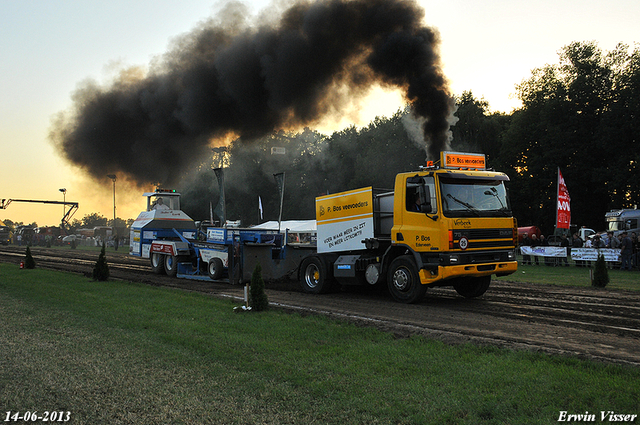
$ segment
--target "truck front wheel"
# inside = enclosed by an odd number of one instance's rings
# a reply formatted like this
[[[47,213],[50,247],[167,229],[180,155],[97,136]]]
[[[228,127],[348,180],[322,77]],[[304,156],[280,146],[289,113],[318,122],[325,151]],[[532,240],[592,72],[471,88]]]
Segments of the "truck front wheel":
[[[454,285],[454,288],[458,294],[466,298],[475,298],[480,296],[484,294],[489,287],[491,282],[491,276],[482,276],[484,277],[479,277],[462,279],[460,282]]]
[[[152,253],[150,257],[151,266],[153,273],[158,274],[164,274],[165,272],[163,255],[158,253]]]
[[[415,303],[421,301],[424,297],[426,293],[427,287],[421,284],[417,268],[412,257],[407,255],[395,258],[391,263],[388,274],[388,288],[390,293],[394,300],[403,303]]]
[[[331,283],[327,266],[325,260],[319,256],[311,256],[304,259],[301,264],[301,268],[300,281],[303,292],[319,294],[329,292],[331,288]]]

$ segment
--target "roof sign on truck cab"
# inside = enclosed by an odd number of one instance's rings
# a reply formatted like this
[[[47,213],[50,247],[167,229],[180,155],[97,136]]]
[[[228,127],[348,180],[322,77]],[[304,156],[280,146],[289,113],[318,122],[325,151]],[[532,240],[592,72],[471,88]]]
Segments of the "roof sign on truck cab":
[[[367,238],[373,238],[374,233],[373,214],[373,192],[372,187],[368,187],[324,196],[316,197],[317,247],[318,253],[357,250],[362,250],[366,247],[362,241]]]
[[[486,169],[486,162],[484,154],[449,152],[442,151],[441,154],[441,163],[444,168],[452,168],[459,169],[464,168],[478,170],[482,170]]]

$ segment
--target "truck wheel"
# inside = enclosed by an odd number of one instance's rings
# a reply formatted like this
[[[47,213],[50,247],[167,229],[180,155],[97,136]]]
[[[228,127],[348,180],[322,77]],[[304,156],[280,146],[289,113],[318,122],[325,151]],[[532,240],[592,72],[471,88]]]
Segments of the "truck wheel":
[[[224,267],[221,259],[219,258],[212,258],[208,265],[208,273],[209,277],[213,280],[217,280],[221,277],[223,270]]]
[[[301,264],[301,268],[300,281],[303,292],[318,294],[330,292],[331,287],[331,283],[326,262],[321,256],[311,256],[304,259]]]
[[[165,255],[164,262],[164,266],[166,274],[171,277],[175,277],[177,274],[177,269],[178,261],[176,256],[170,255]]]
[[[407,255],[395,258],[391,263],[388,275],[388,288],[390,293],[394,300],[403,303],[415,303],[421,301],[424,297],[428,288],[421,284],[417,268],[412,257]]]
[[[158,253],[152,253],[150,257],[150,261],[152,270],[155,274],[164,274],[165,272],[163,255]]]
[[[478,297],[484,294],[489,287],[491,282],[491,276],[482,276],[484,277],[479,277],[463,279],[458,283],[454,285],[454,288],[458,294],[466,298],[473,298]]]

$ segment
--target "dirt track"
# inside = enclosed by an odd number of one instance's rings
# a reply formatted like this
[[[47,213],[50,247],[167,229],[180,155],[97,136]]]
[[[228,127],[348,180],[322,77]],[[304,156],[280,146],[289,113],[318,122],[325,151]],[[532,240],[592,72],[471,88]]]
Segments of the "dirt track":
[[[385,330],[401,337],[418,334],[440,339],[450,343],[471,342],[553,353],[640,366],[640,292],[572,288],[540,285],[507,283],[494,281],[485,295],[475,300],[464,299],[448,288],[432,288],[421,303],[413,305],[397,304],[388,295],[365,288],[355,288],[337,293],[316,296],[299,293],[296,281],[266,285],[271,306],[302,314],[319,314]],[[153,275],[147,260],[131,257],[123,253],[108,253],[107,257],[112,277],[156,285],[176,287],[210,294],[217,297],[241,299],[244,288],[221,282],[204,282]],[[97,260],[98,252],[33,248],[32,252],[39,267],[89,274]],[[0,261],[18,264],[24,257],[24,247],[0,247]]]

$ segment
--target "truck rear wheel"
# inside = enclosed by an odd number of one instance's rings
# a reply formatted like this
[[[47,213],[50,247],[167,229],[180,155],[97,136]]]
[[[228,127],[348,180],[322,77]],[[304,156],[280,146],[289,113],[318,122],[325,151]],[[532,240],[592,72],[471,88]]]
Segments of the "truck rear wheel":
[[[166,272],[167,275],[171,277],[175,277],[177,274],[177,269],[178,261],[176,256],[170,255],[165,255],[164,262],[164,268]]]
[[[388,288],[390,293],[394,300],[403,303],[415,303],[421,301],[424,297],[428,288],[421,284],[418,272],[417,267],[412,256],[407,255],[395,258],[391,263],[388,274]]]
[[[300,281],[303,292],[319,294],[330,292],[332,284],[326,262],[322,257],[314,255],[306,258],[302,261],[301,266]]]
[[[482,295],[486,292],[490,285],[491,281],[491,276],[484,276],[482,277],[478,277],[462,279],[460,282],[454,285],[454,288],[458,294],[466,298],[474,298],[478,297]]]
[[[208,273],[209,277],[213,280],[218,280],[221,276],[223,271],[223,267],[224,267],[221,259],[216,257],[215,257],[213,258],[212,258],[208,265]]]
[[[150,256],[150,260],[151,266],[153,273],[158,274],[164,274],[165,272],[163,255],[158,253],[152,253]]]

